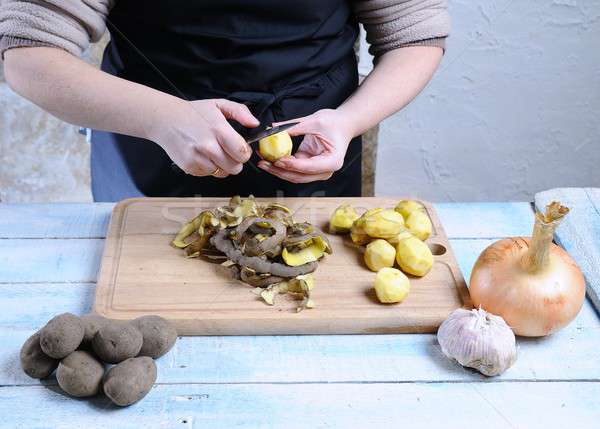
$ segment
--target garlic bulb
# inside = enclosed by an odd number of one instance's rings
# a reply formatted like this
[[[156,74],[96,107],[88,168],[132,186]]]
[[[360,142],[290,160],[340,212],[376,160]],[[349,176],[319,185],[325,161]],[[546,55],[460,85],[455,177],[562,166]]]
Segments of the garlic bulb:
[[[480,308],[471,310],[459,309],[453,311],[440,327],[437,334],[437,338],[443,353],[448,357],[457,361],[464,366],[473,368],[487,376],[499,375],[511,366],[516,361],[516,346],[515,335],[502,317],[491,314]]]

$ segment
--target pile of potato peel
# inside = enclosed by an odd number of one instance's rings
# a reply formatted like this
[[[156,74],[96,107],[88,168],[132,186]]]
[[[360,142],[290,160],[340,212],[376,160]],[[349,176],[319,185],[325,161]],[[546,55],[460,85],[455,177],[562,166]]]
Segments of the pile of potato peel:
[[[172,245],[185,251],[185,255],[190,258],[203,258],[218,261],[230,269],[233,277],[245,283],[255,287],[255,291],[267,304],[273,305],[276,294],[289,293],[303,297],[297,311],[315,306],[310,295],[315,282],[311,274],[318,268],[318,262],[327,253],[332,253],[332,248],[325,234],[314,226],[306,222],[294,222],[290,208],[276,203],[258,204],[253,196],[244,199],[234,195],[226,205],[203,211],[184,225],[173,240]]]
[[[111,320],[96,314],[90,314],[80,317],[66,312],[53,318],[41,329],[26,340],[20,351],[20,361],[23,371],[32,378],[41,379],[48,377],[56,370],[56,379],[62,390],[71,396],[80,398],[94,396],[103,391],[106,396],[116,405],[127,406],[139,401],[150,391],[157,377],[157,369],[153,359],[159,358],[168,352],[176,342],[177,332],[166,320],[158,316],[143,316],[128,322]],[[115,365],[106,370],[106,363]]]

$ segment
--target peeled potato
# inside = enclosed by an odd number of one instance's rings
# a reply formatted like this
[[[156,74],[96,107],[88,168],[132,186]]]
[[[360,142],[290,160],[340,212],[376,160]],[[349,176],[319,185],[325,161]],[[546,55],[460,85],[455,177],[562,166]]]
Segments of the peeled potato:
[[[281,132],[277,133],[259,140],[259,153],[264,159],[270,162],[274,162],[283,157],[291,155],[293,146],[291,138],[285,130]]]
[[[354,221],[360,217],[353,207],[348,204],[344,204],[335,209],[330,219],[329,228],[329,233],[341,234],[350,232],[350,230]]]
[[[368,211],[355,221],[352,227],[352,231],[357,237],[361,234],[365,234],[373,238],[378,238],[389,239],[396,236],[398,234],[404,229],[404,218],[398,213],[391,209],[379,209],[372,209]]]
[[[353,243],[360,246],[364,245],[372,241],[372,238],[359,228],[353,226],[350,233],[350,236]]]
[[[423,241],[411,235],[410,236],[406,236],[399,241],[396,248],[396,259],[401,269],[406,273],[418,276],[423,276],[429,272],[433,265],[433,256],[428,246]]]
[[[395,303],[400,302],[406,298],[410,290],[410,282],[407,276],[399,270],[394,268],[386,267],[378,271],[376,277],[374,286],[376,294],[380,302],[385,303]]]
[[[432,224],[426,212],[422,210],[416,210],[411,212],[406,219],[405,224],[409,232],[418,238],[423,241],[428,239],[432,231]]]
[[[402,215],[405,220],[407,219],[410,214],[414,211],[419,210],[423,210],[424,206],[420,203],[416,201],[412,200],[401,200],[396,206],[394,210]]]
[[[413,235],[409,232],[410,231],[404,230],[394,237],[387,240],[388,242],[394,246],[398,246],[396,245],[402,240],[411,236]]]
[[[367,245],[365,250],[364,259],[366,264],[370,270],[376,272],[385,267],[392,267],[395,261],[396,253],[394,246],[382,239],[377,239]]]

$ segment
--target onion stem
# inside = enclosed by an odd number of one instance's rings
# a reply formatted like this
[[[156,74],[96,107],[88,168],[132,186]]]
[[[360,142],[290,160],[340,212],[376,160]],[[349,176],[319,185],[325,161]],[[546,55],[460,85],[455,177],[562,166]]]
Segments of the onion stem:
[[[554,232],[559,225],[562,219],[570,210],[566,207],[562,206],[557,202],[553,202],[547,206],[544,214],[537,212],[530,246],[522,260],[522,268],[529,272],[534,273],[542,271],[550,264],[550,247],[553,240]]]

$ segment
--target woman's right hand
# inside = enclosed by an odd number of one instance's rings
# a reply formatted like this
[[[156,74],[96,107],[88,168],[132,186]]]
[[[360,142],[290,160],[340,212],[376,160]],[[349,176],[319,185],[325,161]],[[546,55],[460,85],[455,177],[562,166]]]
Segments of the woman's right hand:
[[[241,135],[232,128],[227,119],[235,120],[245,127],[257,127],[259,123],[246,106],[242,104],[223,99],[210,99],[189,102],[183,101],[175,108],[170,108],[161,116],[162,120],[151,127],[150,138],[161,146],[172,160],[186,173],[195,176],[207,176],[211,175],[222,178],[242,172],[243,164],[252,156],[252,150]]]

